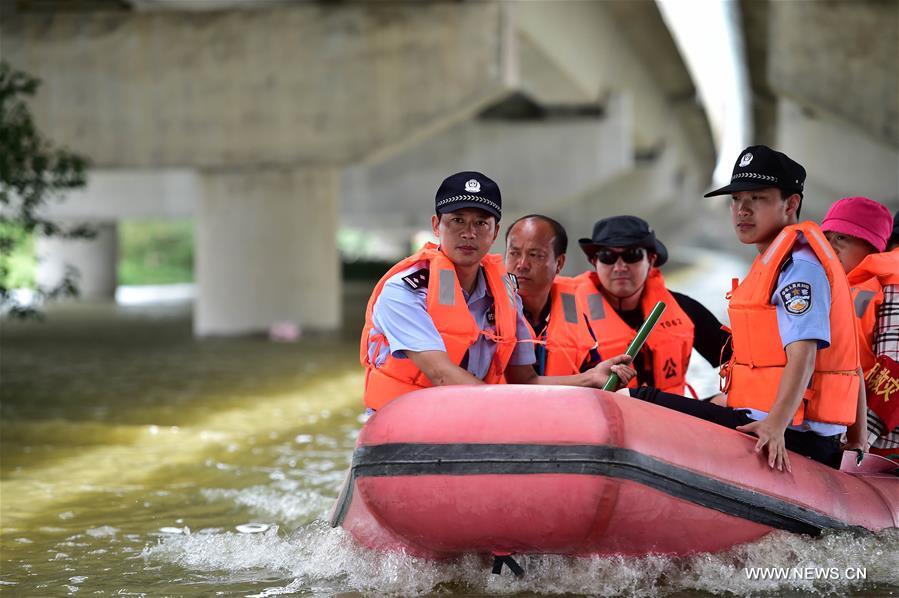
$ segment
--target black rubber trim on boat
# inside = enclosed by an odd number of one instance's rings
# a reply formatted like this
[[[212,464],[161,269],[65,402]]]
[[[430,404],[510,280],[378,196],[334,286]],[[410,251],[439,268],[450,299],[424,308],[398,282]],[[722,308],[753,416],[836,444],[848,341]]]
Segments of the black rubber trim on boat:
[[[866,531],[861,528],[804,507],[686,469],[628,449],[599,445],[475,444],[427,444],[403,443],[359,447],[355,450],[349,484],[360,477],[379,477],[424,475],[543,474],[550,473],[604,476],[633,481],[678,498],[733,516],[790,532],[817,535],[826,529]],[[332,526],[340,525],[351,497],[351,489],[336,508]]]
[[[351,466],[347,473],[329,522],[332,528],[341,525],[351,502],[353,494],[354,480],[354,468]]]

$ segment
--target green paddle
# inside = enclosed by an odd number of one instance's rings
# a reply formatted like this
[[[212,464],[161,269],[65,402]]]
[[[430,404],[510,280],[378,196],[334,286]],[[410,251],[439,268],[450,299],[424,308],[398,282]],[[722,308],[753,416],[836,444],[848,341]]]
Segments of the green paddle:
[[[635,337],[628,347],[625,353],[632,358],[640,351],[646,339],[656,324],[661,315],[666,308],[665,303],[660,301],[656,304],[639,329]],[[613,372],[603,387],[603,390],[613,390],[619,384],[619,376]]]

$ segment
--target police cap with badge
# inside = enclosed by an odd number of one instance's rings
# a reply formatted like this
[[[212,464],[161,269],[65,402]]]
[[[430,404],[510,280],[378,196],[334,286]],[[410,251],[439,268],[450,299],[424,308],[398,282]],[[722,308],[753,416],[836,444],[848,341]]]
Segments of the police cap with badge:
[[[501,217],[501,195],[498,185],[491,179],[480,172],[472,171],[464,171],[448,176],[441,184],[437,191],[435,201],[435,209],[437,214],[449,213],[466,208],[478,208],[494,216],[498,223]]]
[[[501,194],[498,186],[493,180],[479,172],[473,171],[464,171],[451,175],[443,180],[437,191],[435,199],[435,214],[449,213],[466,208],[478,208],[493,216],[499,222],[501,215]],[[429,268],[423,268],[402,278],[405,284],[414,290],[427,288],[429,280]]]
[[[705,197],[731,194],[742,191],[749,191],[772,187],[778,188],[790,195],[794,193],[802,196],[806,172],[804,168],[785,154],[764,145],[754,145],[743,150],[735,163],[730,184],[705,194]]]

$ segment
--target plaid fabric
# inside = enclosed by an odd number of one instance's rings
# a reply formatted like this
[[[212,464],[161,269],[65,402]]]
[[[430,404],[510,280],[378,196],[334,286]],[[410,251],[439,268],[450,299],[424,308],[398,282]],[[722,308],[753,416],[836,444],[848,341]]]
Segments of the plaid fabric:
[[[884,288],[884,301],[878,308],[874,344],[874,351],[876,355],[884,355],[899,362],[899,285],[890,285]]]
[[[876,355],[884,355],[899,362],[899,285],[890,285],[884,288],[884,299],[877,312],[877,320],[874,341],[874,351]],[[899,452],[899,426],[885,434],[884,422],[875,414],[869,410],[867,419],[868,439],[872,446],[881,449],[891,449]]]

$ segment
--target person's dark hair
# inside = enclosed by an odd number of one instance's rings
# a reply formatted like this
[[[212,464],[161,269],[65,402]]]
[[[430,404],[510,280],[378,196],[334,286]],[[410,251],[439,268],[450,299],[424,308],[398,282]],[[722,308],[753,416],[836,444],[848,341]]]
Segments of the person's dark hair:
[[[887,242],[886,251],[891,251],[899,245],[899,211],[898,209],[893,218],[893,226],[892,233]]]
[[[781,194],[782,200],[786,201],[791,195],[796,194],[800,195],[800,201],[797,208],[796,215],[798,220],[801,211],[803,196],[801,193],[793,192],[788,192],[781,188],[778,188]]]
[[[567,234],[563,226],[557,221],[547,216],[539,214],[530,214],[517,219],[511,223],[506,230],[505,239],[507,242],[510,231],[513,227],[520,222],[527,220],[537,220],[545,222],[550,225],[554,233],[553,246],[553,250],[556,257],[566,254],[568,243],[568,239]]]

